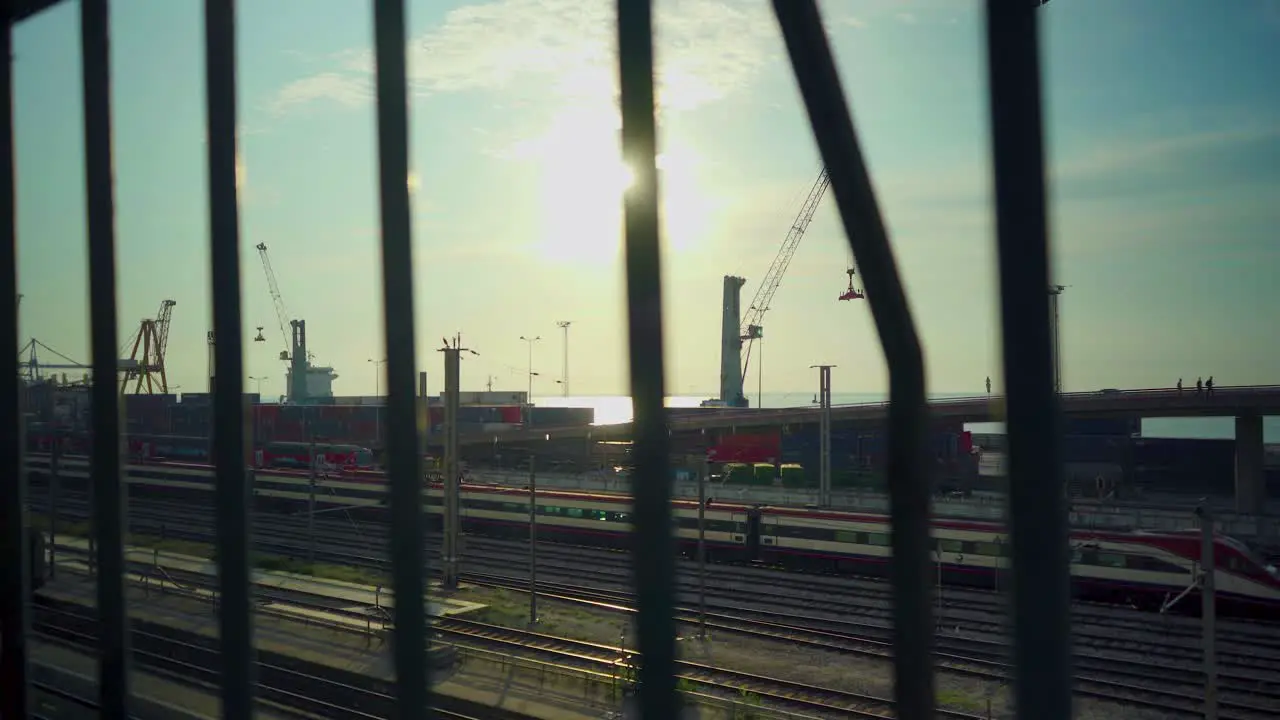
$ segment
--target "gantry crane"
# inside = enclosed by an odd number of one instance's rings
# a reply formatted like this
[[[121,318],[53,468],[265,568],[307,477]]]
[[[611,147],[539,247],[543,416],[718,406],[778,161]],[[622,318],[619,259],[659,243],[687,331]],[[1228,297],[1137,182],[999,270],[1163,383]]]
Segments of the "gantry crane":
[[[132,339],[132,350],[128,362],[123,363],[121,389],[121,393],[129,392],[129,384],[133,382],[133,393],[151,393],[159,392],[166,395],[168,391],[165,361],[173,308],[176,304],[175,300],[167,299],[162,302],[156,317],[142,319],[138,330]]]

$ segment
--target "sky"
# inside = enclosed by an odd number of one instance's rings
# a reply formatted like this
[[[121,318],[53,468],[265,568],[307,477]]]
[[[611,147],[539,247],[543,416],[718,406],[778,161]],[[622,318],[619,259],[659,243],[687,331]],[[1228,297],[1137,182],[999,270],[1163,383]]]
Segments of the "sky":
[[[1069,390],[1164,387],[1212,374],[1220,386],[1280,383],[1280,336],[1275,333],[1280,253],[1280,98],[1268,68],[1280,67],[1280,4],[1272,0],[1054,0],[1041,10],[1054,281],[1066,286],[1061,305],[1064,386]],[[477,3],[409,1],[410,139],[418,364],[434,378],[442,377],[441,337],[457,333],[479,354],[463,362],[463,387],[525,390],[529,347],[520,336],[533,337],[534,394],[558,394],[565,340],[556,322],[568,319],[569,380],[573,395],[628,392],[620,198],[630,174],[619,158],[613,2],[606,0],[495,0]],[[265,242],[290,316],[305,318],[314,362],[335,367],[337,395],[373,395],[383,349],[371,5],[337,0],[276,0],[237,4],[242,255],[246,369],[267,396],[284,392],[281,333],[255,245]],[[829,0],[821,6],[924,348],[931,392],[978,391],[988,375],[1001,384],[982,4],[973,0]],[[657,0],[656,12],[668,391],[675,395],[716,393],[722,275],[744,276],[743,305],[748,305],[821,166],[768,0]],[[202,4],[197,0],[112,2],[113,131],[121,345],[169,298],[176,301],[166,363],[170,385],[195,393],[207,387],[210,316]],[[78,3],[66,2],[14,29],[21,332],[80,362],[89,356]],[[887,372],[866,302],[839,302],[851,256],[830,197],[821,206],[764,320],[763,383],[766,393],[816,388],[816,363],[831,363],[836,393],[883,391]],[[267,342],[250,342],[259,325]]]

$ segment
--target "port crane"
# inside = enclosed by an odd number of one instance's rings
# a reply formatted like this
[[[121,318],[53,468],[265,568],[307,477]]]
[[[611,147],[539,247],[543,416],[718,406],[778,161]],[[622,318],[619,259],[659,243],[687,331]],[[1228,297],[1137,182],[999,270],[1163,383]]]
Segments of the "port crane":
[[[128,360],[122,362],[121,394],[129,392],[129,385],[133,385],[132,392],[136,394],[144,393],[151,394],[157,392],[167,394],[168,390],[165,360],[167,352],[172,314],[176,301],[167,298],[162,303],[155,318],[142,318],[138,330],[131,339],[132,349]]]
[[[279,354],[279,360],[284,361],[289,361],[291,357],[291,337],[286,328],[290,323],[288,312],[282,297],[278,284],[268,253],[268,249],[265,243],[260,243],[255,246],[258,251],[268,285],[269,293],[272,299],[284,347]],[[265,342],[261,327],[259,327],[255,342]]]
[[[287,396],[290,401],[296,403],[305,402],[310,396],[308,378],[312,369],[310,361],[311,357],[307,351],[305,319],[290,319],[264,242],[255,246],[259,253],[268,285],[268,289],[273,301],[279,327],[286,347],[279,352],[279,359],[289,363],[289,385],[287,389]],[[255,341],[266,342],[260,326]],[[332,375],[331,368],[327,368],[330,372],[330,377],[337,377]]]
[[[746,317],[739,323],[737,294],[744,280],[737,277],[725,276],[725,300],[721,349],[722,357],[720,398],[710,404],[745,408],[747,402],[743,391],[755,342],[763,338],[763,319],[800,244],[830,184],[828,171],[824,165],[820,171],[747,309]],[[854,285],[856,272],[851,261],[846,273],[848,277],[848,288],[836,298],[841,301],[860,299],[866,295]],[[736,331],[736,336],[729,335]]]

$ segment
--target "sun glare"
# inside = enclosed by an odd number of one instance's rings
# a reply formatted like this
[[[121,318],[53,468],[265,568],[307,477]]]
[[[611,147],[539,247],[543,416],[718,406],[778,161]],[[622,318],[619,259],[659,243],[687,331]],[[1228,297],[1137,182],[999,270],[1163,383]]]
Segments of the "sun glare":
[[[520,154],[535,160],[540,168],[538,210],[541,225],[536,253],[547,262],[603,265],[616,262],[621,250],[623,195],[636,184],[636,172],[620,158],[617,114],[606,109],[573,109],[557,115],[544,135],[519,147]],[[694,157],[676,147],[658,155],[654,162],[660,173],[665,233],[672,248],[678,250],[691,244],[702,229],[705,203],[696,182]]]

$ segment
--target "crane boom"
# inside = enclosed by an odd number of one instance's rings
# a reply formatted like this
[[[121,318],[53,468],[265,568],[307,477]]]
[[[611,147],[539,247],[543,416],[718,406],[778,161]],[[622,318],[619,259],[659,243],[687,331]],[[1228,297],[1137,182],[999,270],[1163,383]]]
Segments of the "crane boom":
[[[740,340],[747,343],[742,369],[742,376],[745,382],[752,346],[755,340],[762,338],[763,319],[793,257],[829,185],[829,173],[824,165],[815,181],[773,261],[752,300],[740,331]]]
[[[281,357],[286,357],[291,346],[291,335],[286,328],[289,324],[289,317],[270,261],[265,243],[259,243],[256,247],[260,256],[268,284],[269,292],[272,298],[286,354]]]
[[[161,365],[167,353],[173,307],[177,304],[175,300],[164,300],[157,315],[156,322],[157,336],[158,344],[156,352],[157,356],[161,359]]]

